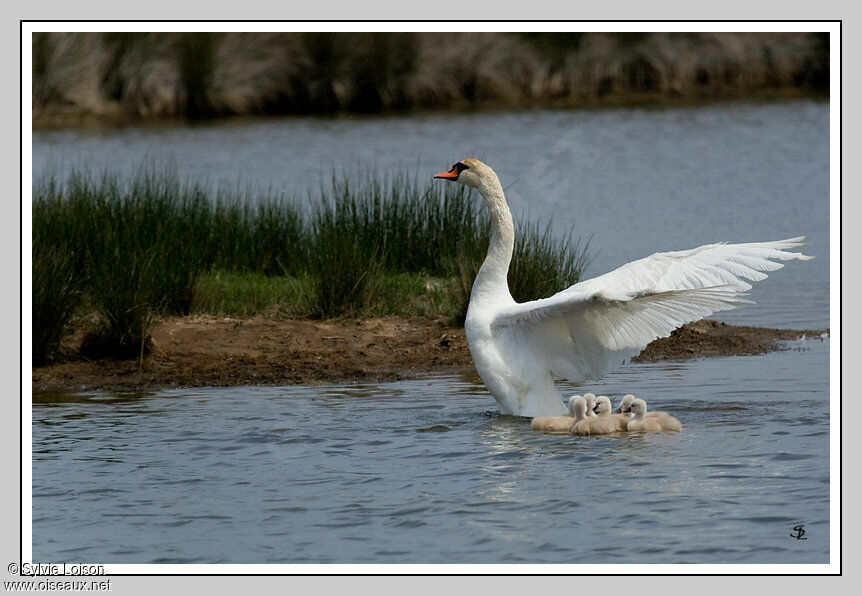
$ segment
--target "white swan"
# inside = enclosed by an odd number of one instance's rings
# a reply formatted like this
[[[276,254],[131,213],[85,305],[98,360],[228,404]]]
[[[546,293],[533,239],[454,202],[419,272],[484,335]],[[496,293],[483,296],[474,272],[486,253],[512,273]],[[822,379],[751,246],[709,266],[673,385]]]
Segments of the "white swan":
[[[491,216],[491,236],[488,252],[474,282],[464,328],[476,369],[503,413],[533,417],[565,414],[566,410],[553,379],[563,378],[576,382],[600,377],[639,352],[652,340],[669,335],[675,328],[717,312],[751,302],[740,297],[752,286],[744,280],[763,280],[766,274],[784,266],[770,259],[783,260],[812,258],[784,250],[802,245],[801,237],[781,241],[739,244],[712,244],[685,251],[658,253],[627,264],[607,274],[577,283],[551,297],[517,304],[509,292],[507,277],[515,240],[513,221],[499,179],[491,168],[477,159],[467,158],[435,177],[477,188]]]
[[[569,429],[572,434],[587,436],[599,434],[606,434],[626,429],[627,421],[605,417],[587,417],[587,404],[584,398],[575,399],[573,407],[575,416],[575,420]]]
[[[681,430],[681,424],[679,420],[669,415],[651,418],[647,416],[647,407],[646,402],[642,399],[635,399],[627,409],[626,412],[631,411],[635,415],[628,421],[627,430],[632,431],[645,431],[650,432],[673,431],[677,431]]]
[[[573,395],[569,401],[569,416],[546,416],[533,418],[531,422],[531,429],[535,431],[548,432],[569,432],[570,427],[575,421],[575,403],[577,399],[584,399],[579,395]]]

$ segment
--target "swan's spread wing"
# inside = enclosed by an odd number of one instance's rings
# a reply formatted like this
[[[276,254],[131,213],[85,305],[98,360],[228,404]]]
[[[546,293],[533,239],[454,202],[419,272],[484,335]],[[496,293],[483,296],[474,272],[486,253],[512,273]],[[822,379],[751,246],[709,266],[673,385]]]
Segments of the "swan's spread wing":
[[[731,309],[748,302],[741,296],[752,286],[744,280],[758,281],[767,277],[762,271],[773,271],[784,266],[771,260],[807,259],[812,257],[783,251],[800,245],[801,237],[782,241],[731,245],[713,244],[686,251],[659,253],[627,264],[605,275],[579,283],[549,298],[511,306],[498,313],[492,323],[492,331],[497,340],[496,344],[514,363],[525,350],[542,359],[555,377],[576,380],[597,378],[637,354],[652,340],[669,335],[675,328],[718,311]]]
[[[724,285],[728,291],[745,292],[753,287],[744,280],[759,281],[768,277],[763,271],[774,271],[782,268],[784,264],[772,261],[797,259],[806,260],[813,258],[799,253],[784,252],[788,249],[803,246],[804,236],[780,241],[737,244],[716,243],[684,251],[656,253],[648,257],[626,264],[607,274],[579,283],[560,293],[564,295],[569,292],[609,291],[627,293],[660,292],[687,289],[699,289]]]

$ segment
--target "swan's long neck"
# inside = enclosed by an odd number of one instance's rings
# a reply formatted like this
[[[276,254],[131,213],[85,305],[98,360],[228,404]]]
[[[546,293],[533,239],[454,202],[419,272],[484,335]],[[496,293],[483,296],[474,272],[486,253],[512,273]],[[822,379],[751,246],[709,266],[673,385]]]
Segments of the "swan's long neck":
[[[503,190],[498,180],[494,177],[478,188],[485,202],[491,217],[491,232],[489,248],[485,259],[478,273],[473,286],[472,298],[489,298],[501,300],[513,301],[507,284],[507,274],[511,262],[515,238],[513,220],[504,195]]]

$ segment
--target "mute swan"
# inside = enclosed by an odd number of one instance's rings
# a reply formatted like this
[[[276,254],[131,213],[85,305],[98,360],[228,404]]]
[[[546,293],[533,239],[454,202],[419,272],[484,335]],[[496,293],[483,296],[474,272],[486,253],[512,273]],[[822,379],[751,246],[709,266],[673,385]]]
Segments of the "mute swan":
[[[550,416],[533,418],[531,422],[531,429],[535,431],[552,432],[567,432],[575,420],[574,405],[577,399],[584,399],[579,395],[573,395],[569,401],[569,416]]]
[[[647,409],[646,402],[642,399],[635,399],[626,411],[634,412],[634,416],[628,421],[627,430],[632,431],[645,431],[650,432],[673,431],[677,431],[681,430],[681,424],[679,420],[669,415],[660,417],[651,418],[647,416]]]
[[[574,408],[575,420],[569,429],[572,434],[586,436],[611,433],[626,429],[627,421],[605,417],[587,417],[587,404],[585,398],[581,398],[574,401]]]
[[[601,418],[615,421],[616,426],[619,431],[627,429],[627,423],[630,415],[611,413],[612,405],[609,397],[605,396],[601,396],[597,398],[596,403],[595,410],[598,417]]]
[[[640,352],[651,340],[667,336],[678,326],[750,302],[741,297],[752,286],[744,280],[759,281],[784,265],[771,260],[808,259],[813,258],[784,250],[800,246],[803,237],[779,241],[741,244],[712,244],[685,251],[658,253],[632,262],[602,276],[580,282],[548,298],[517,304],[509,292],[507,277],[515,240],[513,221],[499,180],[492,168],[477,159],[467,158],[434,177],[476,188],[491,216],[490,248],[474,282],[465,323],[465,332],[476,369],[503,413],[530,417],[563,415],[567,412],[553,379],[564,378],[575,382],[598,378]]]

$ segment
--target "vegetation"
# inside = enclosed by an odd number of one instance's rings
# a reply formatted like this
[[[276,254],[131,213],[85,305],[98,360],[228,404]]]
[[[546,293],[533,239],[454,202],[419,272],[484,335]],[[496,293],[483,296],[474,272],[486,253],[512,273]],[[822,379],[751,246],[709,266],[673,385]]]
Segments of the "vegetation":
[[[35,184],[33,206],[33,248],[34,364],[48,362],[56,353],[62,336],[71,319],[96,321],[82,348],[90,356],[136,357],[147,350],[153,323],[159,316],[209,313],[243,317],[268,316],[350,317],[389,314],[443,314],[463,320],[472,280],[488,244],[489,225],[464,186],[422,183],[410,178],[353,180],[334,175],[330,184],[303,205],[280,195],[249,190],[210,190],[197,183],[180,181],[173,171],[146,167],[125,181],[108,173],[98,176],[75,172],[62,182],[52,178]],[[569,234],[558,241],[550,227],[527,223],[518,230],[510,282],[517,299],[549,295],[577,281],[586,261],[586,251]]]
[[[829,39],[827,33],[735,32],[687,33],[592,33],[570,32],[490,33],[307,32],[303,33],[182,33],[34,33],[32,43],[34,122],[50,122],[67,117],[151,118],[182,117],[193,119],[231,115],[334,113],[342,111],[373,113],[396,109],[497,105],[516,106],[552,102],[557,105],[576,106],[646,99],[735,97],[763,92],[829,93]]]
[[[215,315],[239,318],[248,318],[258,316],[273,318],[313,317],[321,310],[315,301],[316,281],[313,276],[267,276],[255,273],[233,273],[221,271],[202,273],[198,280],[195,297],[191,311],[192,315]],[[375,278],[373,299],[361,314],[373,316],[397,315],[414,316],[446,314],[450,316],[460,308],[460,299],[453,279],[436,277],[421,273],[383,274]]]
[[[73,259],[69,254],[67,247],[34,242],[32,258],[33,290],[33,335],[32,356],[34,365],[42,365],[57,351],[63,331],[80,300],[80,278],[75,272]]]

